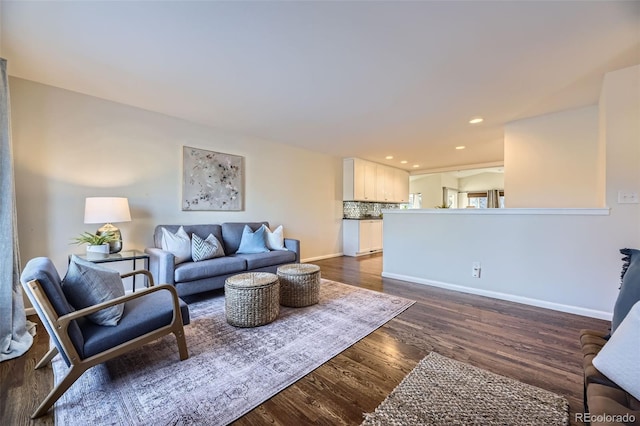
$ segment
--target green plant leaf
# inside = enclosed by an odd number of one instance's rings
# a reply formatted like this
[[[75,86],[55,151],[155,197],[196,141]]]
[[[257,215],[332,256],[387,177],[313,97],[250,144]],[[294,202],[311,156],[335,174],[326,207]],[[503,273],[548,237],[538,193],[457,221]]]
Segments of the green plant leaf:
[[[72,243],[75,244],[101,245],[107,243],[118,241],[118,239],[115,233],[109,231],[104,233],[100,235],[88,232],[84,232],[77,237],[72,239]]]

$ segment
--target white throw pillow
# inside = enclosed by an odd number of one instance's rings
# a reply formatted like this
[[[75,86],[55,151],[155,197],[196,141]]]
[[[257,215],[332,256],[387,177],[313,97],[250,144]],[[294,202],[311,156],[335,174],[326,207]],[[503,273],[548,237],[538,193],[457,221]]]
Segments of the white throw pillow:
[[[193,232],[192,237],[192,257],[194,262],[225,256],[225,254],[222,245],[216,237],[212,233],[204,240]]]
[[[636,302],[624,319],[610,338],[593,360],[593,364],[596,368],[620,387],[637,399],[640,399],[640,302]]]
[[[175,257],[175,263],[176,265],[183,262],[191,260],[191,242],[188,235],[181,225],[177,232],[174,234],[162,227],[162,249],[172,253]]]
[[[265,228],[265,240],[267,248],[271,250],[282,250],[286,251],[288,249],[284,245],[283,225],[277,227],[273,232],[265,225],[262,226]]]

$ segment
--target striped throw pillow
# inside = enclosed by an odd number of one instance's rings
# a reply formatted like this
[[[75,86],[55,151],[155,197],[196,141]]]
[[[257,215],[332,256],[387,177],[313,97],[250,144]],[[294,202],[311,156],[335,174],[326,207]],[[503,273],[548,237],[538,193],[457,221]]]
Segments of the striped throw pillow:
[[[225,256],[225,254],[221,243],[215,236],[211,234],[204,240],[195,233],[192,236],[191,253],[192,251],[192,259],[196,262],[208,259]]]

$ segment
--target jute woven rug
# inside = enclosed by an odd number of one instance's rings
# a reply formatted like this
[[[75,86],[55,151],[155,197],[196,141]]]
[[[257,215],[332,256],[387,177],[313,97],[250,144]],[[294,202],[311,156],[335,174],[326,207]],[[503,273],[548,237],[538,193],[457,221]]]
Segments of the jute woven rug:
[[[190,359],[180,362],[174,336],[169,336],[89,370],[67,391],[54,407],[56,425],[200,425],[224,425],[238,418],[307,374],[364,337],[412,305],[413,301],[322,279],[319,304],[301,308],[281,308],[280,315],[273,323],[261,327],[242,329],[226,324],[223,296],[190,304],[191,323],[185,330]],[[54,378],[57,384],[68,368],[58,355],[53,362]]]
[[[505,377],[481,369],[431,352],[428,356],[424,358],[376,409],[374,413],[366,414],[362,425],[368,426],[377,425],[476,425],[480,426],[503,425],[517,426],[522,425],[569,425],[569,405],[566,399],[551,392]]]

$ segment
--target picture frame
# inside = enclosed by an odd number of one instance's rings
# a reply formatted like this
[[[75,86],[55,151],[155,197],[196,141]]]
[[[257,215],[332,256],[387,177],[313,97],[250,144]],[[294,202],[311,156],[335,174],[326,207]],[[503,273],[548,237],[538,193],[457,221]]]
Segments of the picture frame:
[[[182,211],[242,211],[244,207],[244,158],[240,156],[201,149],[187,146],[183,146],[183,168]]]

